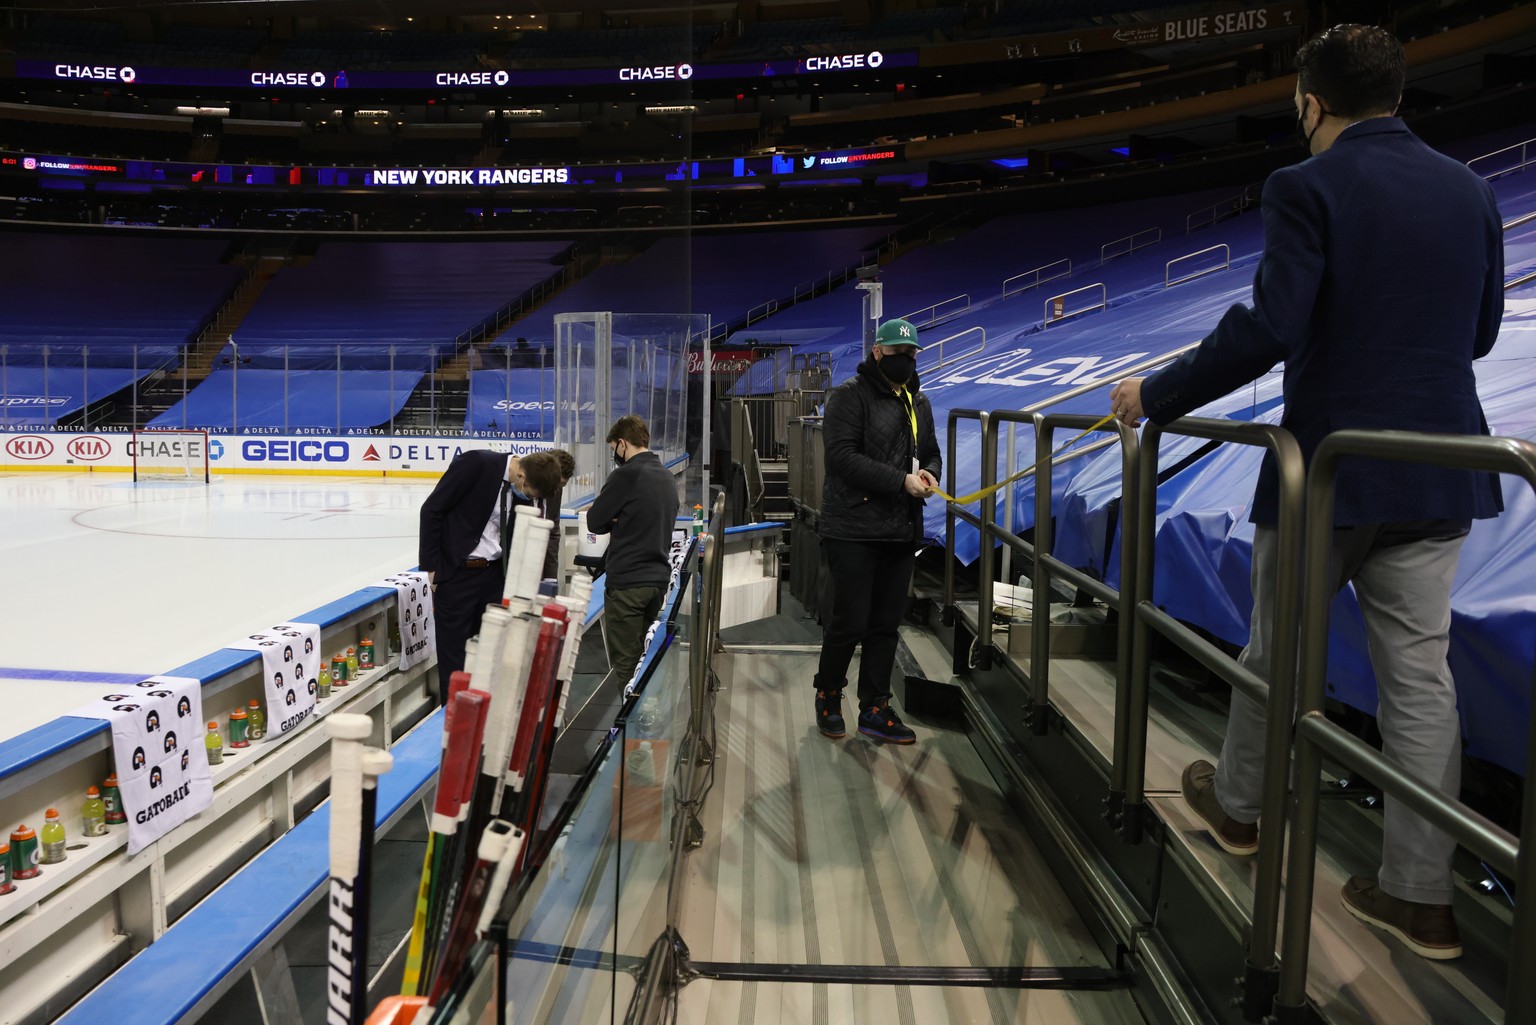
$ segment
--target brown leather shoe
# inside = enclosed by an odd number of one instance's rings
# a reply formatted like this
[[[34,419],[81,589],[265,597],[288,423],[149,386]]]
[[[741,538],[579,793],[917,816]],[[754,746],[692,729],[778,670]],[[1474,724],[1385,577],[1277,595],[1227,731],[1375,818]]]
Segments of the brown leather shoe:
[[[1414,902],[1395,897],[1382,890],[1374,879],[1354,875],[1343,886],[1341,896],[1344,909],[1356,918],[1386,931],[1401,941],[1414,953],[1429,959],[1446,960],[1458,958],[1464,953],[1451,906]]]
[[[1214,782],[1215,766],[1205,760],[1198,760],[1186,766],[1181,779],[1181,790],[1186,803],[1206,824],[1218,845],[1229,854],[1249,857],[1258,851],[1258,829],[1256,823],[1242,823],[1228,816],[1217,801]]]

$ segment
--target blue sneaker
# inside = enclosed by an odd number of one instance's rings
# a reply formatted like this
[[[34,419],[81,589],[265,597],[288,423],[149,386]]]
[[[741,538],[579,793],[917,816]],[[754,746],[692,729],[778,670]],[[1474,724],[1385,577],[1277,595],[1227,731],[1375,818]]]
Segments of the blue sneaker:
[[[842,712],[842,690],[831,691],[817,690],[815,705],[817,724],[820,733],[830,739],[840,739],[846,735],[845,721]]]
[[[911,744],[915,742],[916,736],[914,731],[903,723],[897,714],[890,706],[887,700],[863,710],[859,717],[859,732],[874,737],[897,744]]]

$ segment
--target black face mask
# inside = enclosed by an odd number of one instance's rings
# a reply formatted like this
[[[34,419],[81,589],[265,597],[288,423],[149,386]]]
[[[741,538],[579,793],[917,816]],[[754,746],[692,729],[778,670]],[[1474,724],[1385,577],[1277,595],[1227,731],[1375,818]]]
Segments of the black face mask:
[[[621,467],[625,464],[625,459],[616,447],[612,453],[613,460],[615,465]]]
[[[915,371],[916,358],[912,355],[904,354],[886,354],[878,362],[878,366],[882,374],[893,384],[905,384],[912,376]]]
[[[1322,123],[1322,117],[1309,133],[1306,129],[1304,124],[1308,101],[1304,98],[1302,110],[1297,118],[1296,127],[1298,142],[1307,157],[1312,156],[1312,139],[1320,128]],[[1333,116],[1326,109],[1320,108],[1322,116]]]

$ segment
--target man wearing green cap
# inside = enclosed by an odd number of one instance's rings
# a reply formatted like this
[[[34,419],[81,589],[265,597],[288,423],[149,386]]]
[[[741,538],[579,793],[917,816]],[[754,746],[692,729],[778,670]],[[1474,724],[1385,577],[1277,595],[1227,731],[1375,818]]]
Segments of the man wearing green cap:
[[[831,603],[815,682],[817,725],[823,735],[835,739],[846,735],[841,696],[855,647],[862,646],[858,686],[858,729],[864,734],[897,743],[913,743],[915,735],[890,706],[891,682],[900,621],[905,610],[917,543],[922,539],[923,503],[937,485],[942,463],[929,402],[920,392],[915,367],[919,336],[913,324],[899,318],[880,324],[869,358],[859,364],[855,376],[828,393],[823,427],[825,475],[818,530],[828,570]]]

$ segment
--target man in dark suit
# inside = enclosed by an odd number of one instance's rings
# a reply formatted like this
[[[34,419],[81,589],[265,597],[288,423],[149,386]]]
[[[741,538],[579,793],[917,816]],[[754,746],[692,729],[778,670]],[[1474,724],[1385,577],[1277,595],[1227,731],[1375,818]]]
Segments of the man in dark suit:
[[[559,458],[550,452],[540,452],[521,457],[485,450],[469,450],[456,456],[420,510],[419,565],[432,579],[440,688],[439,695],[446,694],[451,673],[464,668],[466,641],[477,634],[485,606],[501,599],[506,577],[504,554],[509,545],[515,506],[532,504],[547,496],[557,497],[544,514],[557,522],[545,558],[545,568],[558,543],[558,499],[562,484]]]
[[[1251,307],[1233,306],[1200,346],[1149,378],[1124,380],[1111,392],[1112,409],[1125,421],[1167,423],[1284,363],[1284,419],[1308,460],[1326,434],[1339,429],[1407,429],[1452,434],[1487,434],[1472,367],[1496,341],[1503,309],[1502,226],[1490,187],[1466,167],[1428,148],[1394,115],[1405,81],[1402,48],[1388,32],[1377,28],[1342,24],[1306,43],[1297,54],[1296,112],[1310,159],[1271,174],[1263,194],[1265,245]],[[1451,580],[1471,520],[1496,516],[1503,506],[1495,475],[1351,458],[1338,475],[1333,568],[1337,588],[1353,580],[1365,620],[1380,699],[1379,723],[1387,756],[1453,797],[1460,791],[1460,743],[1455,686],[1447,664]],[[1453,841],[1392,799],[1387,799],[1382,860],[1377,878],[1354,876],[1341,894],[1346,911],[1395,935],[1421,956],[1446,960],[1462,953],[1451,907]],[[1255,852],[1264,745],[1264,708],[1234,692],[1219,768],[1199,760],[1184,770],[1183,795],[1228,853]],[[1254,613],[1243,664],[1261,675],[1268,667],[1276,574],[1298,569],[1276,565],[1276,467],[1265,459],[1252,509]]]

